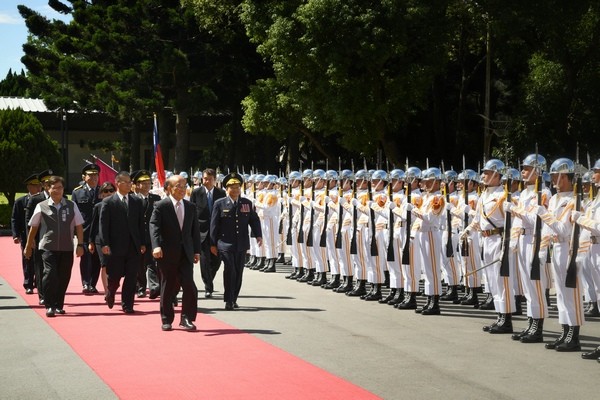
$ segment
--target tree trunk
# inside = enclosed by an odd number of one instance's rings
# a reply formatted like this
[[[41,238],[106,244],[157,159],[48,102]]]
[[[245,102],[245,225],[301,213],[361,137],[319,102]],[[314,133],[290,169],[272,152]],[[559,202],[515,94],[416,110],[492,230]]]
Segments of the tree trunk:
[[[177,110],[176,117],[176,131],[175,135],[176,139],[175,149],[174,172],[186,171],[188,165],[189,143],[189,112],[186,108],[181,110]]]

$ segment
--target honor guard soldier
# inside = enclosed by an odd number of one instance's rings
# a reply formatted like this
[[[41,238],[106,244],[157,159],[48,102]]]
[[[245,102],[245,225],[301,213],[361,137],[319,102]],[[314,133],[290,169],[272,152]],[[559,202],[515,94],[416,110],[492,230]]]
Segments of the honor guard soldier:
[[[100,201],[99,194],[99,173],[101,169],[97,164],[86,164],[81,171],[83,184],[74,188],[71,197],[72,201],[77,205],[84,219],[83,227],[84,231],[84,253],[80,260],[80,270],[82,285],[84,294],[94,294],[98,293],[96,287],[100,274],[100,261],[97,253],[91,254],[88,249],[94,205]]]
[[[406,238],[403,244],[402,269],[402,273],[404,281],[404,285],[405,299],[400,303],[394,305],[394,307],[403,310],[417,309],[417,302],[416,298],[419,291],[419,285],[421,274],[421,263],[415,262],[414,253],[413,236],[414,238],[413,226],[412,209],[420,207],[423,201],[420,187],[420,183],[422,172],[418,167],[408,167],[405,173],[406,183],[406,200],[403,207],[399,210],[396,210],[396,215],[404,218],[406,225]]]
[[[265,185],[263,181],[266,175],[262,174],[256,174],[253,176],[252,189],[252,199],[254,206],[254,208],[261,222],[261,228],[262,230],[263,219],[262,212],[260,205],[264,200],[264,189]],[[259,246],[255,238],[251,237],[250,240],[250,254],[254,254],[256,258],[256,262],[249,268],[253,270],[259,270],[265,267],[266,259],[264,252],[264,247]]]
[[[152,186],[150,171],[145,170],[134,171],[131,177],[134,184],[134,190],[137,196],[141,198],[143,204],[145,227],[144,239],[147,250],[151,248],[151,240],[149,226],[150,218],[151,218],[155,203],[161,200],[160,196],[149,192]],[[160,294],[160,274],[158,270],[157,264],[150,251],[144,253],[137,278],[137,298],[145,297],[146,293],[146,287],[149,287],[149,299],[156,299]]]
[[[22,262],[23,278],[23,286],[27,294],[33,294],[33,290],[36,285],[36,278],[33,258],[26,259],[24,255],[25,246],[27,239],[27,228],[25,214],[27,203],[31,197],[37,195],[41,190],[41,184],[36,173],[25,179],[24,184],[27,188],[27,194],[17,199],[14,204],[11,216],[11,223],[13,242],[20,245]]]
[[[352,208],[348,206],[353,197],[353,191],[354,173],[350,170],[346,169],[341,172],[341,187],[338,194],[338,205],[336,210],[338,223],[338,230],[336,233],[336,248],[338,252],[338,258],[340,274],[343,281],[338,287],[333,289],[336,293],[347,293],[353,289],[354,270],[353,263],[353,258],[350,251],[350,245],[352,233],[353,219]]]
[[[265,258],[264,267],[259,271],[264,272],[276,272],[275,264],[278,254],[278,243],[279,237],[278,233],[280,214],[280,208],[277,191],[275,187],[277,180],[277,176],[273,175],[266,175],[262,181],[264,187],[259,197],[262,200],[255,203],[257,212],[261,217],[261,223],[263,238],[263,243]]]
[[[589,230],[583,229],[580,236],[578,254],[577,260],[581,274],[584,296],[587,302],[587,307],[585,310],[585,317],[596,317],[600,316],[600,310],[598,306],[598,294],[600,291],[600,271],[596,268],[592,264],[589,256],[591,234]],[[583,191],[582,210],[587,210],[594,200],[595,190],[595,186],[592,179],[593,175],[593,171],[587,171],[582,177],[582,187]]]
[[[440,315],[439,303],[441,290],[441,282],[442,244],[441,229],[445,215],[445,200],[440,191],[440,187],[443,176],[439,168],[432,167],[422,172],[423,186],[426,192],[423,197],[423,203],[421,207],[411,209],[412,215],[416,217],[413,244],[413,256],[415,262],[419,262],[425,279],[424,284],[424,292],[427,297],[427,302],[422,308],[414,311],[423,315]]]
[[[537,215],[538,205],[548,206],[548,201],[551,195],[549,190],[541,187],[542,173],[546,168],[546,161],[544,157],[538,154],[531,154],[524,159],[521,173],[525,186],[524,190],[520,194],[517,205],[513,207],[511,203],[507,203],[513,215],[513,222],[512,226],[521,228],[521,234],[518,241],[518,264],[523,292],[527,300],[527,316],[532,326],[522,332],[521,342],[537,342],[543,340],[543,323],[548,311],[545,295],[546,283],[542,273],[545,260],[538,256],[542,240],[538,236],[541,220]]]
[[[550,174],[553,186],[557,193],[550,198],[547,210],[543,205],[538,207],[537,212],[544,223],[542,237],[548,236],[552,243],[552,271],[555,284],[559,323],[562,327],[562,334],[554,342],[545,344],[547,349],[554,349],[560,352],[581,350],[579,339],[579,330],[584,321],[583,301],[579,279],[576,275],[573,287],[566,287],[570,254],[573,250],[575,258],[577,249],[573,249],[571,239],[573,232],[572,212],[575,208],[576,200],[573,194],[573,183],[575,172],[575,164],[567,158],[560,158],[553,162],[550,168]],[[529,335],[539,335],[531,339],[541,338],[541,332],[537,333],[532,324]]]
[[[458,246],[458,237],[461,220],[451,213],[452,209],[458,204],[458,198],[456,192],[456,181],[459,175],[453,170],[448,170],[443,172],[443,185],[446,202],[447,214],[442,232],[443,262],[441,267],[442,275],[445,279],[447,286],[447,292],[441,296],[440,300],[453,302],[458,299],[458,287],[460,283],[460,273],[461,255],[456,250]]]
[[[340,286],[340,276],[339,255],[335,243],[336,233],[339,226],[338,219],[338,214],[339,208],[338,204],[339,190],[337,185],[339,179],[338,172],[329,169],[326,173],[327,187],[325,193],[323,205],[324,231],[321,236],[319,245],[322,247],[324,243],[327,253],[326,263],[328,262],[331,274],[331,279],[325,284],[321,286],[325,289],[333,289]]]
[[[462,273],[464,277],[465,291],[465,295],[461,298],[454,302],[463,305],[469,305],[475,307],[479,307],[478,293],[482,292],[481,273],[478,271],[481,266],[479,231],[472,231],[464,236],[464,240],[459,240],[461,252],[461,257]],[[457,176],[457,184],[460,197],[452,210],[452,214],[461,220],[461,225],[465,227],[469,225],[475,216],[475,211],[478,200],[477,187],[479,178],[476,172],[470,169],[466,169]]]
[[[501,276],[501,263],[503,251],[503,239],[505,216],[503,205],[506,199],[503,187],[500,185],[502,174],[505,168],[504,163],[497,159],[492,159],[484,164],[481,181],[485,188],[477,202],[475,218],[463,233],[460,240],[464,240],[473,230],[480,231],[483,250],[483,259],[486,275],[486,282],[493,297],[496,311],[498,315],[496,321],[490,325],[483,327],[483,331],[493,334],[508,334],[513,332],[512,315],[515,305],[513,281],[509,278],[515,274],[509,270],[509,276]]]
[[[310,208],[312,216],[310,220],[308,235],[312,235],[312,246],[308,246],[308,250],[311,251],[313,262],[316,272],[315,278],[307,283],[313,286],[319,286],[327,284],[327,272],[328,268],[327,261],[327,250],[325,246],[321,246],[320,239],[324,228],[325,192],[327,183],[326,172],[320,168],[313,171],[313,188],[311,192]]]
[[[312,185],[313,169],[307,169],[302,172],[302,195],[300,196],[301,212],[299,232],[299,241],[302,257],[302,265],[304,270],[304,274],[298,277],[296,281],[305,283],[313,281],[315,277],[314,270],[314,262],[311,248],[308,247],[309,239],[308,239],[311,222],[311,214],[310,199],[312,191]]]
[[[279,194],[278,201],[280,210],[278,240],[278,257],[275,263],[288,264],[285,259],[286,247],[287,247],[286,240],[287,233],[286,228],[289,224],[289,219],[288,208],[286,207],[287,201],[287,179],[283,176],[277,178],[277,190]]]
[[[290,275],[286,276],[287,279],[297,279],[304,274],[302,259],[301,243],[298,242],[301,213],[300,214],[301,205],[300,201],[301,193],[301,189],[300,189],[302,177],[301,173],[297,171],[293,171],[288,175],[289,189],[288,187],[289,194],[287,202],[289,217],[289,225],[287,228],[289,233],[291,260],[293,271]]]

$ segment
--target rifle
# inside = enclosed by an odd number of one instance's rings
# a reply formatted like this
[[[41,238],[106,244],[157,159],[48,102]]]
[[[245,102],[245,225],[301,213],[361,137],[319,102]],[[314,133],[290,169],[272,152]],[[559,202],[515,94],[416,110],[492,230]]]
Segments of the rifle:
[[[450,258],[454,256],[454,251],[452,243],[452,218],[450,210],[446,210],[447,218],[447,232],[446,253],[446,257]],[[450,203],[450,194],[448,190],[449,181],[447,179],[442,189],[442,195],[445,197],[446,203]],[[445,176],[445,170],[444,165],[442,160],[442,169]]]
[[[338,185],[338,227],[335,242],[335,246],[338,250],[342,248],[342,237],[343,215],[343,208],[341,200],[343,195],[343,183],[341,165],[341,157],[339,157],[338,162],[339,166]]]
[[[323,203],[324,205],[324,219],[323,226],[320,239],[320,244],[319,242],[320,247],[326,247],[327,230],[328,216],[328,208],[329,208],[324,199]],[[325,187],[325,196],[326,198],[329,194],[329,182],[330,181],[326,180]]]
[[[569,254],[568,264],[565,282],[565,286],[571,288],[576,288],[577,284],[577,267],[576,260],[579,247],[580,226],[575,221],[573,224],[571,239],[571,244]],[[582,179],[580,175],[577,178],[574,192],[576,197],[575,208],[576,212],[581,210],[581,203],[583,195],[582,186]]]
[[[314,208],[311,203],[310,212],[310,221],[309,230],[307,234],[308,235],[306,243],[307,247],[313,247],[313,243],[314,213]],[[314,202],[315,180],[313,175],[313,177],[311,185],[311,202]]]
[[[355,255],[358,254],[357,249],[357,207],[353,205],[353,234],[351,240],[350,249],[350,253]],[[356,198],[356,187],[357,183],[356,178],[353,183],[352,192],[352,198]],[[354,166],[352,160],[352,169],[354,172]]]
[[[301,201],[300,204],[300,222],[297,242],[300,243],[304,243],[303,223],[304,219],[304,206]],[[301,199],[304,195],[304,178],[305,177],[301,176],[300,185],[300,197]]]
[[[378,252],[376,238],[376,222],[374,210],[369,206],[370,215],[371,231],[371,235],[370,252],[371,256],[377,256]],[[372,185],[371,178],[369,175],[368,178],[367,183],[368,199],[370,203],[373,199],[372,194]],[[364,158],[364,163],[365,171],[369,171],[367,169],[366,161]]]
[[[410,240],[411,218],[411,212],[407,210],[406,217],[406,237],[405,242],[403,247],[402,260],[403,264],[409,264],[410,256]],[[411,204],[412,181],[406,180],[406,190],[407,204]],[[408,163],[407,166],[408,169]]]
[[[292,205],[291,186],[291,181],[289,181],[288,184],[287,192],[288,206],[288,227],[286,239],[286,244],[288,245],[292,245],[292,238],[293,214]]]
[[[391,262],[395,261],[394,248],[394,215],[391,207],[389,211],[388,226],[388,231],[389,235],[388,239],[387,256],[387,261],[391,261]],[[392,182],[391,178],[389,183],[388,181],[387,193],[389,201],[393,203]]]
[[[501,277],[506,277],[510,276],[509,259],[510,254],[509,245],[510,243],[512,223],[511,214],[509,211],[505,211],[505,219],[503,237],[503,243],[502,241],[503,250],[501,258],[501,264],[499,273]],[[505,185],[506,201],[509,202],[511,201],[511,191],[512,180],[507,175],[507,179]]]
[[[280,222],[278,232],[280,235],[283,234],[283,228],[284,230],[283,224],[283,220],[284,219],[280,218]],[[283,185],[281,182],[279,185],[279,196],[283,201]],[[283,213],[285,206],[282,201],[280,209],[280,213]]]
[[[534,235],[534,246],[533,250],[534,252],[531,263],[530,280],[540,280],[540,261],[539,254],[541,243],[541,234],[542,222],[540,216],[536,214],[535,228]],[[538,167],[538,158],[537,143],[536,146],[536,164],[535,169],[537,173],[536,183],[537,201],[537,205],[540,206],[542,205],[542,171]]]
[[[465,207],[469,205],[468,194],[468,179],[465,166],[466,164],[464,154],[463,157],[463,189],[462,189],[464,200]],[[469,257],[469,247],[468,238],[465,236],[461,250],[461,256],[465,257]],[[469,213],[465,212],[463,224],[463,230],[467,230],[469,223]]]

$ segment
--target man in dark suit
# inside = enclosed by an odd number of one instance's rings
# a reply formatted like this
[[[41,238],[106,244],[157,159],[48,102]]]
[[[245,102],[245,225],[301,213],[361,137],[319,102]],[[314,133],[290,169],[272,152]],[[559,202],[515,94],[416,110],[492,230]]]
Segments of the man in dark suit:
[[[215,186],[216,180],[216,173],[214,169],[204,169],[202,177],[202,181],[203,185],[194,189],[190,197],[190,201],[196,205],[196,211],[199,223],[202,246],[200,256],[200,266],[202,279],[205,287],[205,298],[211,298],[214,290],[213,281],[219,269],[221,261],[219,257],[211,253],[210,248],[210,237],[209,233],[212,207],[217,200],[226,197],[225,191]]]
[[[120,279],[124,276],[122,292],[122,308],[125,313],[130,314],[135,313],[133,308],[135,293],[137,273],[142,256],[146,250],[143,240],[144,230],[144,216],[142,200],[138,197],[129,193],[132,183],[129,173],[123,171],[116,175],[116,182],[117,192],[111,196],[104,199],[99,221],[101,249],[102,253],[107,256],[108,291],[106,298],[109,308],[113,307],[115,299],[115,294],[120,284]]]
[[[73,189],[71,199],[77,206],[84,219],[83,230],[84,228],[84,254],[80,259],[80,272],[82,284],[82,292],[87,295],[98,293],[96,287],[100,273],[100,263],[97,252],[94,254],[90,253],[88,248],[94,205],[100,201],[98,190],[98,183],[100,168],[97,164],[87,164],[81,169],[83,184]]]
[[[237,300],[241,287],[246,251],[250,248],[248,227],[250,227],[260,247],[262,243],[262,232],[259,218],[253,207],[252,201],[240,196],[243,179],[241,175],[236,173],[230,173],[223,180],[223,184],[226,188],[228,196],[215,202],[212,213],[210,228],[211,252],[215,255],[219,254],[224,264],[224,271],[223,276],[225,289],[224,293],[225,309],[230,310],[238,308]]]
[[[18,198],[15,202],[12,210],[11,221],[12,233],[14,244],[20,244],[22,259],[23,277],[24,275],[23,286],[28,294],[33,294],[33,289],[36,284],[35,275],[34,262],[32,258],[28,259],[24,257],[23,253],[27,239],[27,227],[25,217],[25,212],[27,204],[30,198],[40,192],[41,188],[37,173],[27,178],[24,182],[27,188],[28,193],[24,196]]]
[[[161,200],[160,196],[149,192],[152,187],[151,174],[148,170],[139,170],[132,173],[132,179],[135,185],[134,190],[137,196],[142,199],[144,214],[144,243],[147,249],[151,249],[151,243],[149,226],[149,222],[154,208],[154,204]],[[149,287],[149,298],[154,299],[158,297],[160,293],[160,284],[158,268],[150,250],[145,252],[141,262],[137,277],[137,298],[145,297],[146,293],[146,287]]]
[[[186,179],[179,175],[173,175],[166,181],[165,190],[170,195],[156,203],[150,221],[150,231],[153,257],[157,259],[158,266],[162,277],[160,299],[160,308],[163,331],[171,331],[174,318],[173,298],[181,286],[183,291],[180,327],[192,331],[196,329],[194,323],[197,313],[197,289],[193,277],[193,264],[199,261],[201,244],[199,226],[194,205],[184,199],[186,192]]]

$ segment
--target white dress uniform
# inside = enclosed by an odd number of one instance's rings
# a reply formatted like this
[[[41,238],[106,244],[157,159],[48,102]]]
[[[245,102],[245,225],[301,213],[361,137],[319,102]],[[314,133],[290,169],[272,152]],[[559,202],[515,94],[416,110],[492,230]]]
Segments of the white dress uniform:
[[[255,204],[258,214],[261,219],[261,225],[263,238],[264,256],[268,259],[276,259],[278,256],[278,250],[279,230],[280,208],[277,189],[265,189],[259,193]]]
[[[414,238],[415,230],[418,226],[418,222],[415,217],[411,217],[411,226],[406,226],[405,229],[407,235],[405,240],[410,240],[409,245],[409,260],[402,259],[402,273],[404,281],[404,287],[405,293],[415,293],[419,292],[419,283],[421,275],[421,268],[420,257],[416,257],[415,253]],[[411,206],[418,208],[422,205],[423,201],[422,195],[420,189],[415,189],[411,191]],[[405,202],[399,215],[404,215],[405,221],[407,212],[406,208],[407,202]]]
[[[375,268],[373,260],[370,250],[371,231],[370,226],[370,209],[368,206],[368,194],[366,190],[357,191],[356,198],[352,202],[356,204],[357,220],[357,228],[356,232],[357,254],[352,255],[355,267],[355,275],[357,279],[364,280],[373,283],[380,283],[384,281],[375,282],[376,276]]]
[[[384,219],[388,229],[386,236],[386,247],[384,253],[390,277],[390,288],[395,289],[403,289],[403,279],[401,266],[402,262],[402,255],[403,245],[406,234],[403,222],[405,219],[395,213],[396,209],[400,214],[400,207],[404,199],[403,192],[399,191],[392,194],[392,202],[388,198],[383,208],[376,203],[372,206],[378,216]],[[392,249],[394,260],[387,260],[387,250],[389,246],[390,234],[390,226],[392,226]],[[390,210],[391,208],[393,218],[392,225],[390,225]]]
[[[343,198],[341,210],[342,214],[341,239],[341,247],[337,248],[339,265],[341,275],[347,277],[353,277],[354,273],[353,268],[353,259],[350,253],[350,244],[352,232],[352,217],[353,211],[350,205],[352,197],[352,190],[347,190],[342,195]],[[340,210],[339,203],[340,199],[338,199],[338,207],[331,207],[339,214]]]
[[[463,276],[465,276],[465,286],[471,289],[481,287],[481,271],[476,272],[481,266],[481,256],[479,238],[479,232],[472,231],[467,234],[467,240],[459,242],[462,249],[466,244],[467,249],[462,251],[468,255],[461,257],[461,266]],[[452,211],[453,216],[457,218],[460,226],[469,225],[476,214],[475,209],[477,205],[478,197],[476,190],[467,194],[468,208],[464,200],[464,195],[462,194],[457,198],[457,202]],[[467,218],[466,225],[464,219]]]

